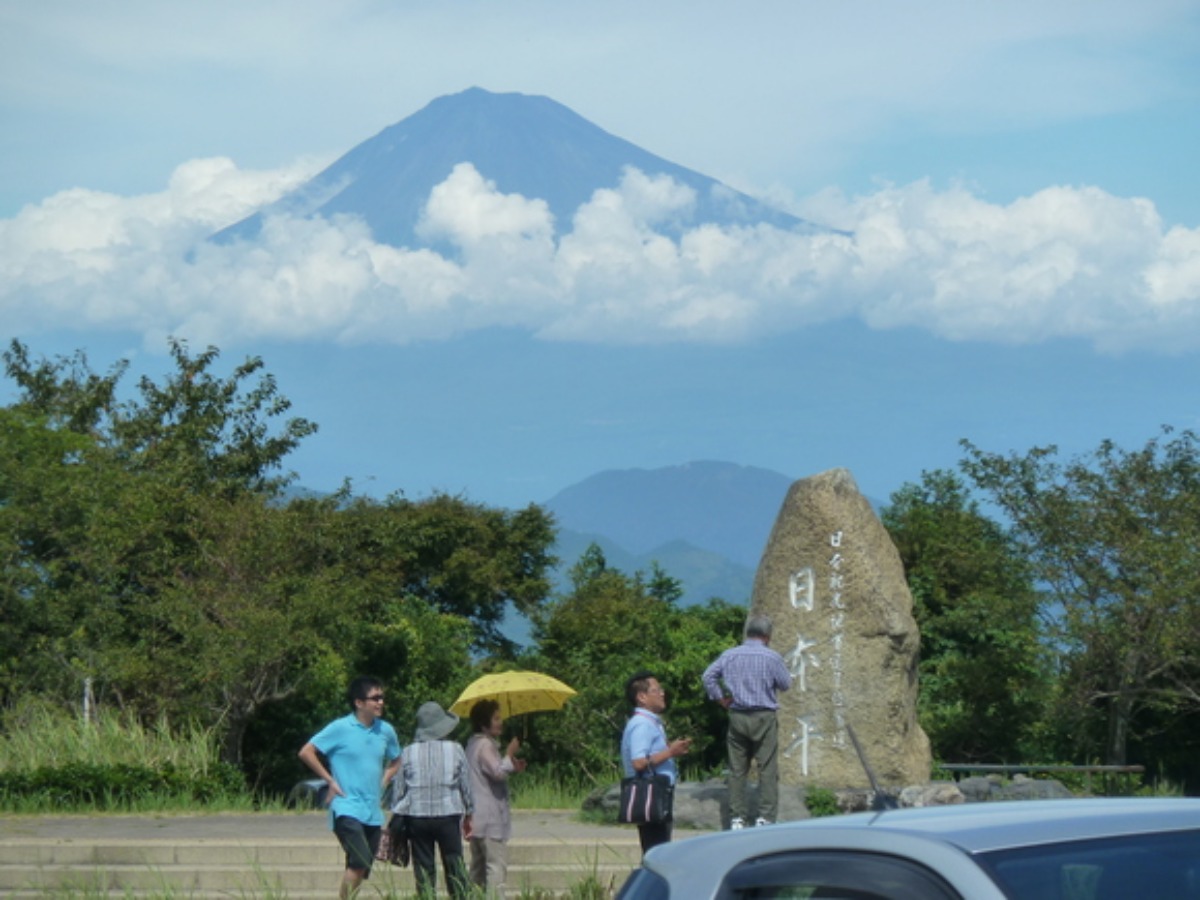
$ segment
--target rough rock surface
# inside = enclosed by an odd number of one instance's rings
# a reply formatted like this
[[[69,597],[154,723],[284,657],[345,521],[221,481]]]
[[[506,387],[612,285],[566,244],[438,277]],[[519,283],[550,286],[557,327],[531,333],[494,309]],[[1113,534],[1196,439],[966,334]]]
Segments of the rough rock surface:
[[[919,638],[903,568],[891,538],[846,469],[835,469],[795,482],[786,496],[758,568],[751,604],[752,610],[770,615],[774,623],[772,646],[786,659],[794,679],[792,690],[780,695],[780,783],[839,789],[870,784],[849,735],[852,728],[881,786],[894,787],[929,781],[931,763],[929,740],[917,722],[917,669]]]
[[[956,782],[965,800],[972,802],[980,802],[1002,800],[1032,800],[1068,798],[1074,795],[1059,782],[1054,780],[1031,778],[1022,774],[1016,774],[1009,782],[997,775],[968,777]]]
[[[1007,781],[996,776],[965,778],[958,782],[931,782],[887,791],[896,798],[901,808],[949,805],[977,802],[999,802],[1073,797],[1058,780],[1033,779],[1018,775]],[[724,779],[710,779],[702,782],[683,782],[676,786],[674,809],[675,824],[681,828],[708,830],[726,829],[729,823],[727,787]],[[781,785],[779,821],[793,821],[811,818],[807,803],[808,790],[801,786]],[[602,812],[608,820],[616,821],[620,795],[620,784],[613,784],[594,791],[582,804],[585,810]],[[872,810],[873,793],[868,789],[852,788],[833,792],[839,814]],[[757,785],[752,782],[748,786],[748,800],[752,810],[757,802]]]

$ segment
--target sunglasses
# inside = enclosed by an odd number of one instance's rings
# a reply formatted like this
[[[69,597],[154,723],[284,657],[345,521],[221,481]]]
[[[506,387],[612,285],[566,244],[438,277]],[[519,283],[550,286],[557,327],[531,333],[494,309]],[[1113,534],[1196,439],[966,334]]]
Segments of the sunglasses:
[[[386,699],[383,694],[372,694],[374,695],[369,695],[361,699],[370,702],[382,702]]]

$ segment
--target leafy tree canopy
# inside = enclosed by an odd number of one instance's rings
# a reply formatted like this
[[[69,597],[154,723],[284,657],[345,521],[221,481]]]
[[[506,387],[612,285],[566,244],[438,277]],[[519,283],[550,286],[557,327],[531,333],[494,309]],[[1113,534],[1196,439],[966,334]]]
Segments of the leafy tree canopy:
[[[1038,622],[1039,599],[1023,555],[999,525],[982,515],[960,478],[947,471],[924,472],[921,483],[902,486],[882,513],[882,519],[898,549],[907,574],[921,636],[919,712],[937,758],[949,762],[1015,760],[1030,750],[1046,689],[1045,654]]]
[[[286,456],[318,427],[303,418],[286,419],[277,430],[272,424],[289,410],[292,403],[279,393],[274,377],[262,372],[263,360],[251,356],[224,379],[210,372],[220,354],[215,347],[193,356],[184,341],[171,340],[170,349],[175,368],[160,385],[146,376],[139,380],[135,397],[123,400],[118,397],[119,382],[129,365],[123,360],[102,376],[92,372],[82,350],[69,358],[33,361],[26,346],[14,340],[3,355],[7,374],[21,390],[17,405],[45,417],[50,426],[91,435],[130,471],[171,470],[191,490],[237,489],[275,493],[293,478],[292,474],[276,474]]]
[[[90,372],[85,356],[38,362],[16,341],[4,356],[7,373],[20,387],[16,402],[0,410],[0,607],[7,625],[0,640],[0,702],[30,692],[73,700],[89,682],[98,701],[155,720],[197,723],[221,732],[226,759],[242,761],[248,734],[252,755],[271,742],[254,726],[288,703],[299,709],[324,707],[317,696],[338,696],[352,675],[372,671],[429,699],[444,699],[468,673],[470,647],[512,654],[497,628],[508,604],[530,613],[545,601],[553,531],[551,517],[536,506],[510,513],[442,495],[415,502],[397,496],[381,502],[352,497],[348,487],[334,496],[283,501],[280,490],[292,476],[279,474],[287,454],[316,427],[300,418],[274,424],[291,406],[253,358],[225,377],[215,376],[216,349],[192,357],[182,343],[171,343],[175,372],[158,383],[143,378],[132,400],[118,399],[123,362],[102,377]],[[313,723],[290,724],[276,733],[300,746]],[[404,693],[396,693],[395,713],[405,715]]]
[[[1138,450],[1126,451],[1107,440],[1094,452],[1060,463],[1053,445],[1007,456],[986,452],[965,441],[964,472],[1002,508],[1037,578],[1051,589],[1056,606],[1053,640],[1064,652],[1064,692],[1079,740],[1099,744],[1106,763],[1124,764],[1139,721],[1152,725],[1165,712],[1200,712],[1200,485],[1200,447],[1194,432],[1167,429]]]
[[[561,712],[536,719],[536,755],[547,763],[572,758],[587,776],[601,784],[614,776],[620,735],[630,711],[623,691],[626,679],[641,669],[654,672],[667,690],[671,733],[694,737],[693,753],[684,764],[703,769],[716,768],[724,757],[724,710],[706,699],[699,675],[722,650],[738,641],[746,613],[745,609],[716,599],[704,606],[681,609],[674,604],[681,592],[679,584],[655,565],[648,576],[640,572],[630,575],[609,567],[600,547],[591,545],[570,572],[573,588],[535,616],[536,649],[526,663],[565,681],[579,692]]]

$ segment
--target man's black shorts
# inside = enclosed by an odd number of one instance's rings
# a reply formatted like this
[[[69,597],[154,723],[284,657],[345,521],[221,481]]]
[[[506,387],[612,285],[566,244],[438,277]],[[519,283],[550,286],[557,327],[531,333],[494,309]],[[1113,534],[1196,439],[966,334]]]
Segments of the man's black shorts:
[[[338,816],[335,821],[333,830],[346,854],[345,868],[364,872],[364,878],[369,876],[381,838],[381,826],[365,825],[360,821],[349,816]]]

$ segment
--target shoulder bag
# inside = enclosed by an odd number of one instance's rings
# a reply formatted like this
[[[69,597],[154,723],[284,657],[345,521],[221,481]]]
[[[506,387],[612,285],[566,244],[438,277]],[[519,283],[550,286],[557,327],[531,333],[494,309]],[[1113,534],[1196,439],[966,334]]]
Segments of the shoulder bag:
[[[672,819],[673,799],[673,783],[668,775],[655,773],[653,766],[648,766],[648,775],[635,773],[633,777],[622,779],[620,787],[620,807],[618,813],[618,822],[625,824],[648,824],[664,822]]]
[[[388,824],[381,832],[379,845],[375,855],[375,859],[402,867],[408,867],[410,860],[410,830],[407,816],[393,814]]]

